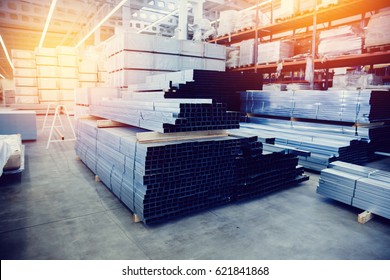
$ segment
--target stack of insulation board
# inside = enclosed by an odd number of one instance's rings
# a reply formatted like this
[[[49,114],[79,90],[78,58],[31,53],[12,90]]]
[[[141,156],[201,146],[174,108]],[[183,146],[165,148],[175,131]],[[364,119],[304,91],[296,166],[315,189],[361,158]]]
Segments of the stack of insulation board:
[[[240,123],[240,130],[249,134],[264,138],[275,137],[275,144],[281,146],[310,152],[310,155],[298,155],[299,160],[299,164],[306,168],[311,170],[320,171],[328,166],[330,162],[337,160],[360,164],[368,161],[368,157],[369,145],[367,140],[358,136],[342,134],[331,134],[326,130],[322,130],[318,128],[312,129],[306,126],[296,126],[287,121],[261,119],[255,118],[250,118],[249,121],[258,123]]]
[[[329,167],[321,172],[321,175],[317,189],[317,193],[352,206],[365,210],[366,210],[389,219],[390,217],[390,172],[380,170],[361,166],[338,161],[331,163]]]
[[[96,87],[97,79],[97,73],[98,71],[97,66],[97,62],[91,59],[84,59],[80,62],[79,67],[79,75],[80,87]]]
[[[37,74],[36,69],[35,56],[33,51],[12,49],[11,51],[12,61],[14,65],[14,72],[15,94],[15,103],[20,104],[39,104],[37,82]]]
[[[265,43],[260,43],[258,46],[257,63],[259,64],[264,63],[268,63],[277,62],[284,59],[292,57],[294,54],[294,43],[290,41],[275,41],[271,42]]]
[[[279,153],[262,153],[262,144],[254,137],[240,137],[222,136],[205,139],[180,140],[171,142],[147,143],[141,143],[137,141],[137,134],[146,130],[132,127],[110,128],[97,128],[96,122],[89,120],[79,120],[76,125],[77,137],[76,152],[82,160],[123,203],[145,223],[163,222],[168,219],[241,199],[254,197],[285,188],[307,179],[303,174],[303,169],[297,166],[297,158],[292,155]]]
[[[79,83],[78,62],[79,59],[78,54],[79,54],[77,49],[73,47],[57,46],[58,63],[59,91],[59,100],[61,104],[67,107],[68,112],[74,112],[74,89],[79,87]]]
[[[48,104],[46,103],[58,104],[60,98],[59,89],[58,69],[57,52],[56,48],[35,48],[35,56],[37,68],[38,84],[39,96],[39,100],[41,104]]]
[[[390,30],[386,27],[390,25],[390,11],[388,10],[376,14],[370,17],[369,21],[365,30],[365,47],[373,47],[377,46],[386,45],[390,43]]]
[[[144,83],[146,77],[151,75],[188,69],[200,69],[221,71],[225,71],[226,50],[224,46],[220,45],[184,40],[179,40],[157,36],[133,33],[122,33],[114,36],[107,40],[105,50],[108,61],[109,85],[114,87],[125,88],[132,84]]]
[[[388,89],[378,90],[370,90],[336,90],[320,91],[316,90],[306,91],[303,90],[278,92],[279,91],[248,91],[241,93],[241,111],[247,113],[260,115],[284,117],[329,121],[346,122],[364,124],[386,120],[390,120],[390,95]]]
[[[240,92],[244,89],[262,89],[262,76],[255,73],[226,72],[197,70],[186,70],[180,72],[157,75],[150,76],[146,78],[146,83],[129,87],[129,90],[146,94],[151,91],[161,90],[165,90],[164,98],[171,98],[190,99],[197,98],[209,98],[221,103],[227,104],[227,110],[236,111],[240,110]]]

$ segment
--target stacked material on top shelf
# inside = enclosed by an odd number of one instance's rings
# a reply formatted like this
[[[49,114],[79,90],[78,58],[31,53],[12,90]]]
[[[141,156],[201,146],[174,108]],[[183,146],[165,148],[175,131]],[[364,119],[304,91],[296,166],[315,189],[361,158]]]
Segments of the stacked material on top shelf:
[[[320,41],[318,47],[318,53],[322,56],[336,56],[348,54],[362,54],[362,36],[360,30],[351,26],[342,26],[334,29],[325,30],[320,33]]]
[[[259,10],[258,15],[258,19],[256,20],[256,10],[254,9],[252,10],[244,10],[238,13],[236,21],[234,25],[234,31],[240,31],[253,28],[256,26],[256,21],[258,25],[259,26],[263,25],[262,24],[261,19],[262,18],[262,14]]]
[[[248,91],[241,93],[241,112],[261,115],[294,118],[312,119],[322,121],[327,121],[346,122],[364,124],[386,120],[390,120],[390,97],[389,90],[337,90],[319,91],[315,90],[309,91],[287,91],[283,92],[273,91]]]
[[[239,128],[240,112],[227,112],[225,104],[212,102],[214,101],[210,99],[165,99],[152,101],[155,98],[149,98],[147,94],[143,94],[143,97],[111,100],[103,100],[90,106],[90,114],[96,116],[105,118],[135,126],[163,133],[196,131],[207,130],[215,130]]]
[[[159,75],[154,75],[147,78],[146,84],[132,85],[129,90],[142,92],[145,91],[166,90],[165,97],[170,98],[190,99],[197,98],[207,98],[212,99],[219,103],[227,104],[227,110],[236,111],[240,111],[240,91],[248,89],[262,89],[262,75],[255,73],[225,72],[197,70],[187,70],[178,72]]]
[[[390,12],[388,9],[387,11],[381,12],[372,16],[369,21],[366,28],[365,33],[365,47],[371,47],[390,44],[390,29],[388,28],[390,25]]]
[[[262,144],[254,137],[238,137],[222,136],[205,139],[180,140],[171,142],[147,143],[139,143],[137,134],[145,130],[133,127],[111,128],[97,128],[96,123],[88,120],[78,120],[76,127],[77,135],[76,152],[91,170],[97,174],[105,185],[135,214],[145,223],[163,222],[172,218],[241,199],[254,197],[285,188],[307,179],[303,174],[302,168],[297,167],[297,158],[292,155],[277,153],[262,154]]]
[[[298,155],[299,160],[299,164],[308,169],[319,171],[327,167],[329,163],[335,160],[341,160],[353,163],[364,163],[368,161],[368,143],[366,139],[360,137],[344,135],[330,134],[326,131],[314,128],[306,131],[305,127],[292,127],[289,122],[282,123],[277,120],[272,120],[253,118],[249,120],[255,122],[263,122],[263,124],[259,123],[240,123],[240,131],[263,138],[275,137],[275,145],[297,149],[304,151],[310,152],[310,155]]]
[[[221,11],[219,20],[218,25],[217,32],[218,36],[223,36],[229,34],[229,35],[235,30],[235,26],[239,17],[239,12],[234,10],[228,10],[224,11]]]
[[[380,170],[361,166],[338,161],[337,161],[330,164],[329,168],[325,169],[321,172],[321,175],[317,189],[317,193],[352,206],[365,210],[384,217],[390,219],[390,172]]]

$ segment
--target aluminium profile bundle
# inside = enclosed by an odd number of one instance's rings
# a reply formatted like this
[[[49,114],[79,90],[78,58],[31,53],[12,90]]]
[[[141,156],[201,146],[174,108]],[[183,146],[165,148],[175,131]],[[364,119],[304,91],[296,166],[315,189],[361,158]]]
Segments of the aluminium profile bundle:
[[[380,170],[352,164],[339,161],[337,161],[330,164],[328,168],[321,171],[321,175],[317,189],[317,193],[325,196],[356,207],[390,219],[390,172]]]
[[[291,186],[309,178],[303,175],[303,169],[297,166],[297,159],[293,154],[273,153],[262,153],[262,143],[258,141],[257,137],[223,136],[205,139],[172,141],[155,143],[138,143],[136,134],[145,130],[132,127],[106,128],[97,128],[96,122],[88,120],[79,120],[76,125],[78,138],[76,145],[76,151],[80,158],[123,203],[145,223],[151,223],[162,222],[172,218],[245,198],[257,197],[264,194]]]

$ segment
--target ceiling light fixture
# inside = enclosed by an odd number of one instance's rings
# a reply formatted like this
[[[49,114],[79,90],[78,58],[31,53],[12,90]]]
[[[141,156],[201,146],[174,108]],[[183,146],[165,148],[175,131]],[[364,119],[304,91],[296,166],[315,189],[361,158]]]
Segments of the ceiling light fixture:
[[[0,73],[0,78],[5,79],[5,77],[1,74]]]
[[[76,44],[75,48],[77,48],[93,34],[105,21],[109,18],[118,10],[129,0],[123,0],[109,13],[93,28],[91,30],[84,38],[80,40],[80,42]]]
[[[41,37],[39,44],[39,48],[42,48],[44,40],[45,39],[49,24],[51,20],[57,1],[58,0],[52,0],[48,15],[47,16],[45,24]]]
[[[1,44],[7,59],[12,69],[14,69],[14,66],[10,58],[5,44],[1,35],[0,36],[0,42]]]

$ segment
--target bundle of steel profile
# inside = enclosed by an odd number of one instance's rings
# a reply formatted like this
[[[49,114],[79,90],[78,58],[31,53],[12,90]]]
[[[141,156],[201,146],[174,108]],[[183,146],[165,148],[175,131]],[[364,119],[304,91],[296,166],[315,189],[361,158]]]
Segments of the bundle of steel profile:
[[[130,127],[104,128],[97,128],[96,121],[86,120],[77,120],[77,135],[76,152],[80,158],[123,203],[145,223],[162,222],[175,217],[245,198],[257,197],[274,191],[292,186],[303,180],[309,179],[303,173],[303,169],[297,166],[297,159],[293,155],[278,153],[262,153],[262,143],[255,137],[222,136],[210,138],[151,143],[143,143],[137,142],[137,133],[146,131],[139,128]]]
[[[338,161],[337,161],[330,164],[328,168],[321,171],[321,175],[317,189],[317,193],[352,206],[368,211],[386,218],[390,218],[390,172],[380,170],[361,166]]]
[[[332,135],[328,133],[317,130],[306,131],[305,129],[302,130],[296,127],[286,126],[273,126],[271,122],[266,124],[254,123],[240,123],[240,131],[263,138],[275,138],[274,144],[277,145],[310,152],[310,154],[298,155],[299,160],[299,164],[306,168],[311,170],[320,171],[328,166],[329,163],[336,160],[340,160],[348,162],[361,164],[368,161],[368,143],[366,139],[355,136],[339,135]]]
[[[261,115],[266,116],[273,116],[293,118],[308,119],[323,121],[348,122],[361,124],[381,121],[386,120],[390,120],[390,97],[389,90],[370,90],[334,90],[322,91],[314,90],[306,91],[302,90],[292,91],[247,91],[241,93],[241,112]]]
[[[138,127],[163,133],[178,132],[200,131],[205,130],[218,130],[239,128],[240,112],[230,112],[226,111],[226,105],[214,102],[210,99],[192,99],[187,101],[179,99],[167,99],[155,101],[149,101],[149,99],[139,100],[130,100],[118,99],[116,100],[102,100],[90,106],[90,114],[96,116],[109,119]]]
[[[193,78],[193,82],[188,82],[184,84],[179,84],[174,90],[165,94],[165,98],[211,98],[219,102],[227,104],[227,110],[240,111],[240,91],[248,89],[262,89],[263,78],[262,80],[262,74],[242,72],[228,72],[208,71],[194,70]]]

